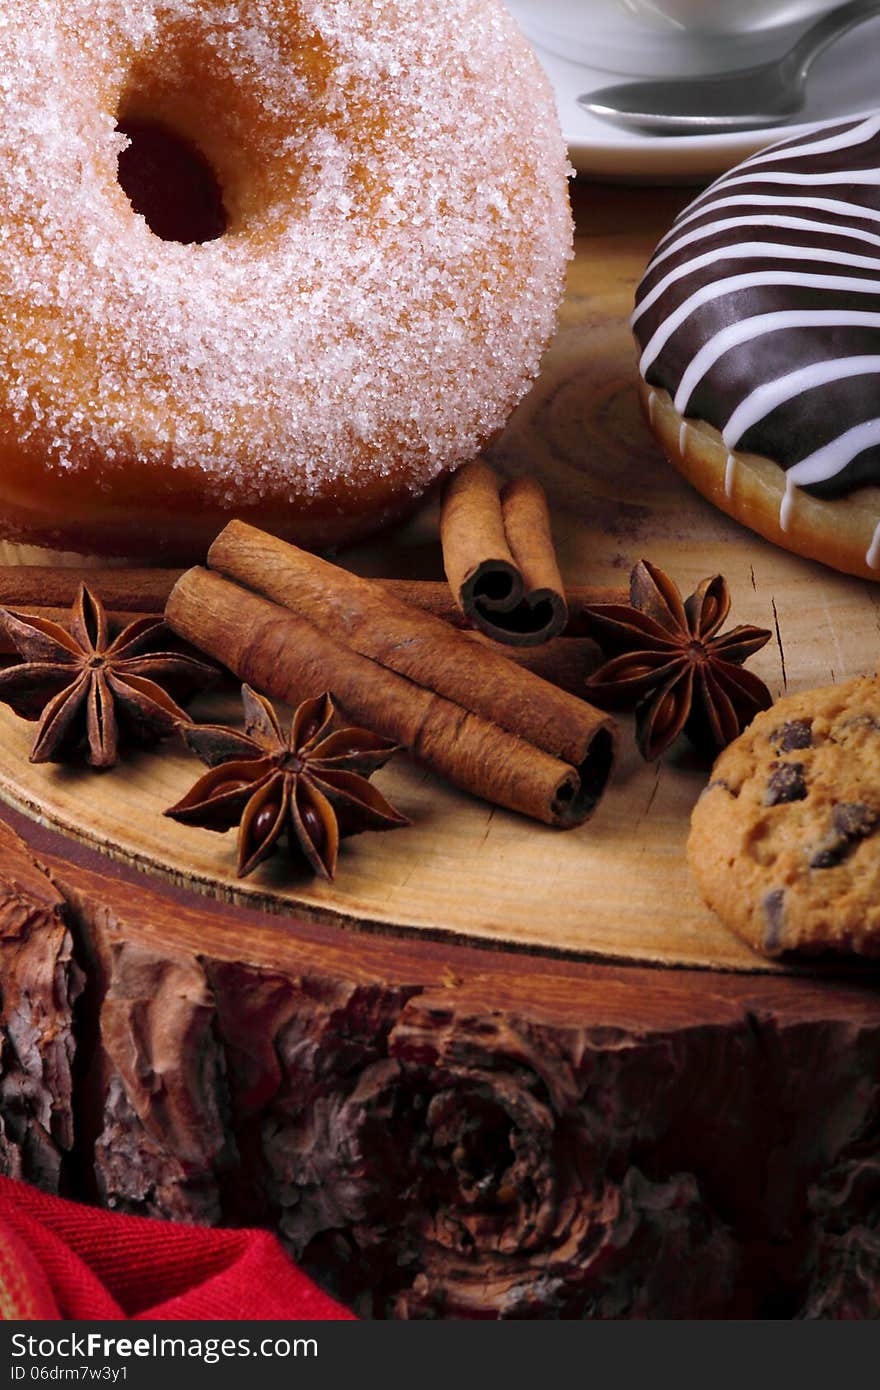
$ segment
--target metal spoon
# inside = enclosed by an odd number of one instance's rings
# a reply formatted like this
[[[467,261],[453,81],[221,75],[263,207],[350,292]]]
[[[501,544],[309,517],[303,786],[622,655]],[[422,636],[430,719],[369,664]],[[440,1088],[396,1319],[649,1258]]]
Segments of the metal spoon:
[[[851,0],[818,19],[781,59],[722,75],[689,79],[646,80],[612,85],[577,97],[578,103],[595,116],[617,125],[661,135],[707,134],[758,128],[784,123],[803,109],[806,78],[816,57],[843,34],[880,11],[880,0]]]

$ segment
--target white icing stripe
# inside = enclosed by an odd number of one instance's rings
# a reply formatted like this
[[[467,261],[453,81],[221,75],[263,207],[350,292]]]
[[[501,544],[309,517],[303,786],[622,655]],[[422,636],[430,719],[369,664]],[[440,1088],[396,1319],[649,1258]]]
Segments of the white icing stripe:
[[[802,232],[815,232],[822,236],[838,236],[860,241],[880,248],[880,234],[804,218],[781,215],[750,215],[719,219],[694,229],[670,242],[664,249],[655,253],[650,266],[651,271],[670,255],[680,252],[685,247],[715,234],[741,227],[777,228]],[[821,247],[812,249],[822,259],[825,255],[825,250]]]
[[[865,557],[866,563],[870,568],[875,569],[880,568],[880,521],[878,521],[873,534],[872,540]]]
[[[740,172],[761,164],[809,156],[811,154],[832,153],[837,150],[853,148],[870,140],[880,129],[880,119],[876,115],[860,120],[855,117],[855,123],[847,123],[848,129],[841,130],[839,121],[831,127],[833,134],[824,133],[822,129],[776,143],[768,148],[757,152],[715,178],[695,201],[699,202],[736,177]],[[814,141],[812,136],[818,134],[820,138]]]
[[[667,273],[642,300],[633,313],[631,320],[633,324],[660,298],[670,286],[691,274],[715,263],[758,258],[781,261],[804,261],[817,260],[836,265],[873,270],[880,274],[880,256],[869,257],[845,252],[768,242],[744,242],[734,246],[714,249],[683,263]],[[880,294],[880,278],[874,289]]]
[[[842,435],[800,461],[789,470],[787,477],[792,486],[805,486],[828,481],[866,450],[880,444],[880,417],[852,427]]]
[[[794,484],[790,474],[786,474],[785,488],[780,507],[779,523],[781,529],[784,533],[789,530],[794,501]]]
[[[733,493],[733,487],[736,468],[736,460],[733,454],[729,453],[726,461],[724,485],[725,494],[729,499]]]
[[[840,200],[833,199],[763,194],[737,194],[704,203],[702,206],[686,210],[658,243],[658,250],[678,235],[684,226],[694,220],[722,208],[743,206],[753,209],[759,207],[771,207],[779,209],[804,208],[819,212],[825,212],[852,220],[880,222],[880,211],[850,204]],[[828,230],[832,231],[837,224],[828,224]]]
[[[753,316],[730,325],[713,336],[694,357],[683,375],[675,397],[676,409],[683,413],[697,385],[720,357],[729,350],[769,333],[798,329],[861,327],[880,329],[880,312],[830,309],[826,310],[784,310]]]
[[[723,440],[728,449],[735,449],[744,435],[756,424],[779,406],[806,392],[834,382],[859,375],[876,374],[880,377],[880,355],[867,355],[848,358],[839,358],[813,363],[755,388],[735,409],[722,433]]]
[[[796,144],[797,136],[791,144],[778,144],[751,156],[744,161],[741,167],[748,168],[777,160],[785,160],[819,155],[857,146],[867,142],[880,132],[880,115],[873,115],[846,130],[830,135],[825,134],[814,140],[802,137],[803,143]],[[726,173],[721,176],[720,183],[730,175]]]
[[[758,150],[738,163],[716,175],[694,199],[695,204],[710,194],[732,175],[736,174],[760,154],[774,153],[780,160],[785,157],[785,145],[790,149],[797,149],[798,141],[807,139],[818,131],[809,131],[798,135],[793,135],[784,140],[779,140],[767,150]],[[841,131],[841,125],[847,125],[847,130],[840,132],[846,135],[862,124],[857,116],[850,121],[827,121],[816,127],[821,131]]]
[[[841,290],[849,294],[865,294],[880,297],[880,282],[850,277],[775,270],[756,272],[729,277],[701,287],[680,305],[660,324],[644,349],[639,363],[643,376],[674,332],[701,306],[738,291],[760,286],[791,287],[826,291]],[[831,310],[834,320],[841,323],[846,322],[842,311]],[[806,311],[815,318],[822,310]]]
[[[810,187],[839,184],[845,186],[857,185],[874,187],[880,184],[880,168],[869,169],[839,170],[808,172],[766,171],[754,173],[744,172],[735,176],[730,175],[722,186],[725,190],[738,184],[769,183],[784,186],[794,185],[804,187]]]

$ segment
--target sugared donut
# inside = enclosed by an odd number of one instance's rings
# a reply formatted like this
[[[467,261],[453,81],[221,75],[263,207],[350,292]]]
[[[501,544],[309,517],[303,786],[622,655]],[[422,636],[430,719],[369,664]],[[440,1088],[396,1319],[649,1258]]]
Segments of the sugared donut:
[[[198,554],[228,516],[241,515],[311,546],[346,541],[399,512],[437,476],[473,455],[501,426],[530,383],[555,321],[571,239],[564,149],[548,83],[499,0],[91,0],[4,0],[0,24],[0,529],[6,536],[78,551],[187,558]],[[160,238],[134,210],[116,175],[127,129],[140,141],[145,123],[167,141],[212,166],[222,197],[222,234],[190,244]]]
[[[648,417],[672,462],[717,506],[782,546],[851,573],[880,580],[880,115],[835,123],[771,147],[719,179],[687,208],[658,246],[638,290],[633,324],[641,353],[642,397]]]

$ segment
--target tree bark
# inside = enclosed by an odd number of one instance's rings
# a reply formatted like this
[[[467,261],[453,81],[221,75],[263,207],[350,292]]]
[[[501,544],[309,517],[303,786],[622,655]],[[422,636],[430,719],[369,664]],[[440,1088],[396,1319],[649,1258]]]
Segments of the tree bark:
[[[876,975],[792,978],[599,966],[361,934],[250,912],[160,885],[17,819],[31,847],[0,826],[0,946],[3,975],[0,1162],[3,1171],[124,1210],[184,1220],[269,1225],[313,1275],[363,1312],[377,1316],[517,1318],[876,1317],[880,1289],[880,1004]]]
[[[0,1068],[0,1167],[4,1173],[55,1191],[62,1185],[62,1169],[74,1143],[73,1082],[74,1039],[73,1011],[82,987],[82,975],[72,956],[72,944],[63,896],[37,867],[23,844],[0,823]]]

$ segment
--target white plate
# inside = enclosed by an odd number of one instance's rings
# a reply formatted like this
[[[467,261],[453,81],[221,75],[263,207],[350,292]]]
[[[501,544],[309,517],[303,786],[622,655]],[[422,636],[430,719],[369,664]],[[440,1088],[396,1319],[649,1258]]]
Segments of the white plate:
[[[765,145],[808,128],[817,121],[862,114],[880,106],[880,16],[852,31],[817,60],[808,80],[807,102],[802,123],[735,134],[659,138],[620,130],[594,117],[577,104],[576,96],[623,79],[566,60],[539,48],[535,49],[554,86],[562,128],[574,166],[580,174],[602,179],[640,183],[699,182],[722,172]]]

